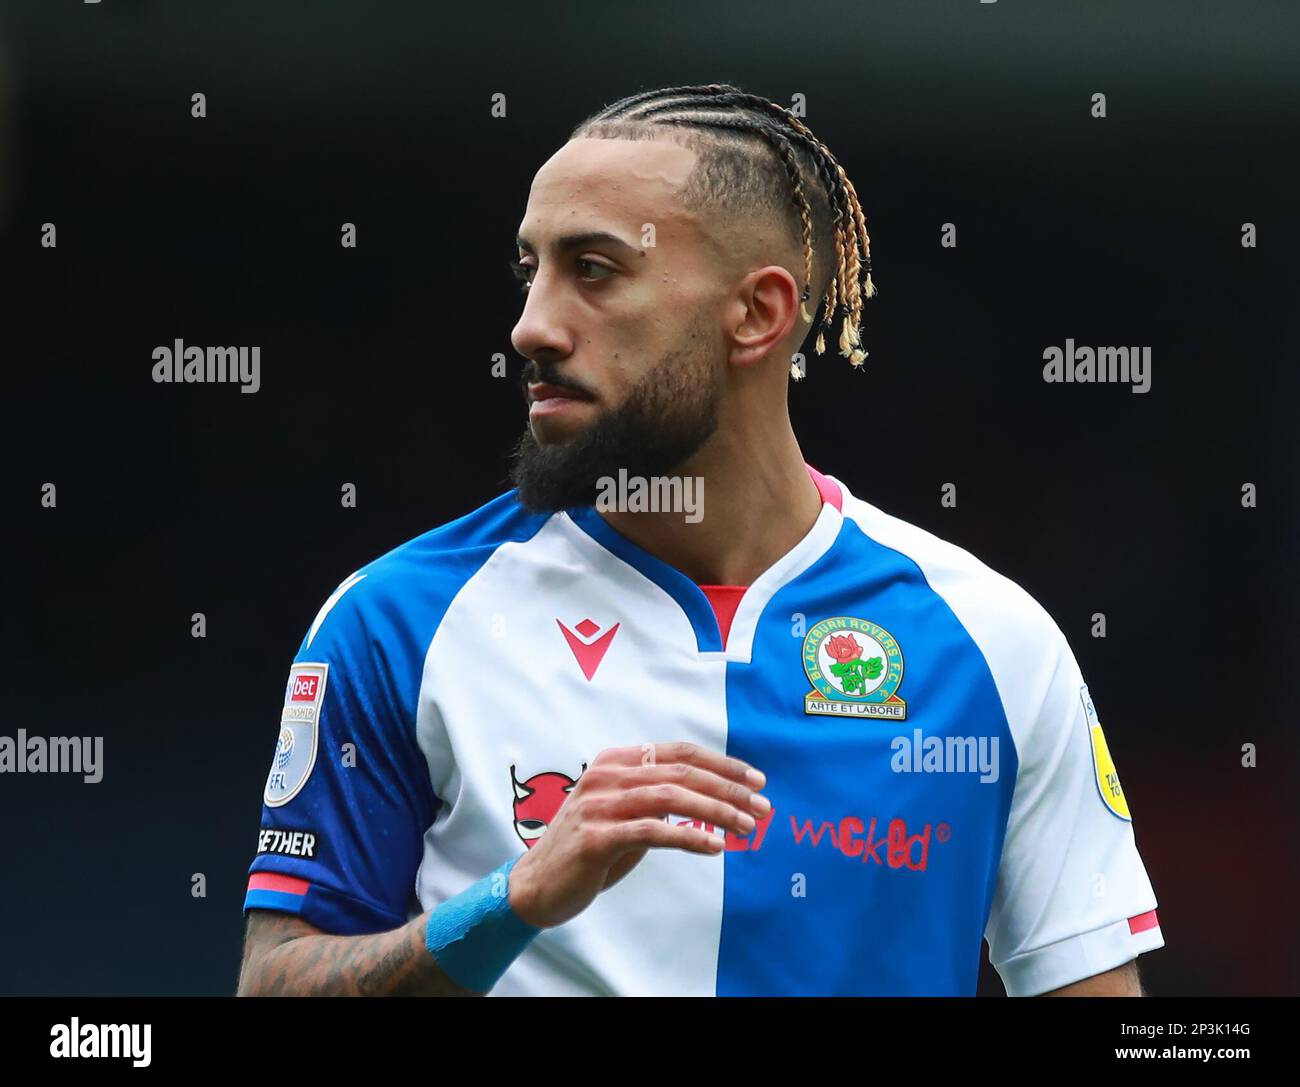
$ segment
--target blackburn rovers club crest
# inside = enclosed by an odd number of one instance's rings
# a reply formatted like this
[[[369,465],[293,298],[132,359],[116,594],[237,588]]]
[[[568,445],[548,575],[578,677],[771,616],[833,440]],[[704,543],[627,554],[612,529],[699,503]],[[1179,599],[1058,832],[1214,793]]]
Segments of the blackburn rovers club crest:
[[[903,677],[904,663],[899,645],[889,632],[876,624],[859,618],[841,616],[820,621],[809,630],[803,644],[803,663],[806,674],[814,689],[805,696],[806,714],[858,716],[899,720],[906,719],[906,703],[896,693]]]

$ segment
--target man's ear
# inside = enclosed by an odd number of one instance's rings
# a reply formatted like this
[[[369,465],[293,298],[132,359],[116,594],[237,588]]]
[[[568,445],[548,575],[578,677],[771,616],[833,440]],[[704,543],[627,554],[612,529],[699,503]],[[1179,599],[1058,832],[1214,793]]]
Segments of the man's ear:
[[[769,265],[748,273],[737,285],[734,310],[736,322],[731,331],[732,344],[728,360],[731,365],[746,367],[756,364],[769,356],[774,349],[787,339],[797,323],[806,331],[800,311],[799,288],[790,272],[780,265]]]

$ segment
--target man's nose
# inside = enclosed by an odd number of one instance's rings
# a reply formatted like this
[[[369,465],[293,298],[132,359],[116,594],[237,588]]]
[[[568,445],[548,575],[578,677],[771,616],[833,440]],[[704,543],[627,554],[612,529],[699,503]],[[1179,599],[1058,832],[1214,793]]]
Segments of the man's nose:
[[[567,357],[573,350],[572,338],[563,319],[562,304],[553,284],[539,271],[535,276],[525,298],[524,310],[511,333],[512,345],[519,354],[530,359],[544,358],[551,360]]]

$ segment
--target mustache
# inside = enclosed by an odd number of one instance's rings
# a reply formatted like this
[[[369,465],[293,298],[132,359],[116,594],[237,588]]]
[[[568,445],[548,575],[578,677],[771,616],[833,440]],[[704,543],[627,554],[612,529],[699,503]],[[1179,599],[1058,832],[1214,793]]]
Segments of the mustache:
[[[570,390],[595,399],[595,394],[583,385],[561,377],[555,364],[544,363],[540,364],[535,361],[531,361],[523,367],[520,378],[521,391],[526,400],[528,394],[527,389],[530,384],[541,383]]]

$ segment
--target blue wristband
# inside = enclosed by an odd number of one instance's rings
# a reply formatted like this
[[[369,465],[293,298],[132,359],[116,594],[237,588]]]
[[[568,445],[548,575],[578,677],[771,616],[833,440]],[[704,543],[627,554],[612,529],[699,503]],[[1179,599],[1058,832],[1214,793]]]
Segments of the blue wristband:
[[[509,899],[509,872],[520,857],[514,857],[457,895],[447,900],[431,911],[426,931],[426,946],[444,972],[461,987],[476,992],[487,993],[541,930],[521,919],[512,909]]]

